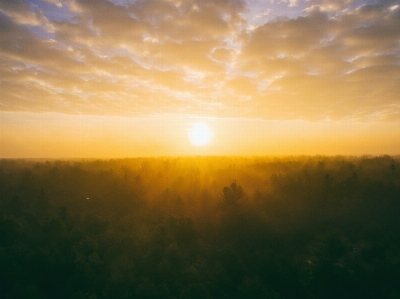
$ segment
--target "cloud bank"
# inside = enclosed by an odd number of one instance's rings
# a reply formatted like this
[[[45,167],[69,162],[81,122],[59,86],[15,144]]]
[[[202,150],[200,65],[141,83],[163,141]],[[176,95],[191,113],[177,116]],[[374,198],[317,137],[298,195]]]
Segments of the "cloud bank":
[[[21,1],[0,0],[0,110],[4,112],[53,112],[71,114],[142,116],[177,114],[218,117],[243,117],[269,119],[293,119],[316,120],[324,119],[387,120],[400,121],[400,23],[400,6],[397,1],[311,0],[286,1],[194,0],[117,0],[49,0]],[[265,21],[262,17],[272,15],[276,16]],[[261,5],[265,10],[255,11]]]

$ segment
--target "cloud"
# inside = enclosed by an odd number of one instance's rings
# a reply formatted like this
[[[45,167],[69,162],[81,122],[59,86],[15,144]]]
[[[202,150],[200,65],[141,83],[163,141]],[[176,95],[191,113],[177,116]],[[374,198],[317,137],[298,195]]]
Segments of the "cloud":
[[[345,9],[348,8],[351,4],[356,2],[358,0],[306,0],[307,5],[310,7],[317,7],[322,11],[340,11]]]
[[[364,1],[308,0],[290,1],[286,3],[303,11],[300,16],[274,19],[247,32],[246,1],[232,0],[190,0],[186,1],[170,0],[107,1],[103,0],[39,1],[32,4],[19,1],[0,1],[0,110],[5,111],[18,111],[124,115],[137,116],[180,113],[195,115],[256,117],[268,119],[336,119],[345,118],[368,119],[373,115],[380,115],[379,119],[393,119],[399,115],[400,45],[400,10],[395,1]]]
[[[244,71],[256,73],[260,79],[271,81],[268,87],[261,92],[254,105],[260,116],[283,118],[299,118],[318,119],[326,117],[335,119],[349,117],[365,119],[389,106],[396,110],[400,91],[395,82],[400,79],[400,65],[399,48],[400,32],[394,28],[399,28],[399,14],[390,8],[388,4],[361,5],[350,11],[332,17],[318,9],[311,11],[305,16],[292,20],[271,22],[261,26],[250,35],[247,43],[244,47],[240,60]],[[335,4],[335,1],[319,1],[323,4]]]
[[[20,0],[15,0],[13,1],[7,0],[0,2],[0,12],[12,19],[17,23],[22,25],[37,26],[44,28],[47,32],[53,32],[54,29],[45,16],[40,12],[33,11],[32,7],[27,3]]]

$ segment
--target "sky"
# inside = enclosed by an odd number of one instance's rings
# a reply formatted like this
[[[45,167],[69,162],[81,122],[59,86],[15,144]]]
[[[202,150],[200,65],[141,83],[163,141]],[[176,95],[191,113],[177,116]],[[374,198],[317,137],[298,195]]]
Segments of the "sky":
[[[143,156],[212,155],[400,155],[400,1],[388,0],[167,0],[0,0],[0,158],[95,158]],[[188,135],[194,123],[200,121],[207,124],[212,130],[211,142],[203,146],[191,145]]]

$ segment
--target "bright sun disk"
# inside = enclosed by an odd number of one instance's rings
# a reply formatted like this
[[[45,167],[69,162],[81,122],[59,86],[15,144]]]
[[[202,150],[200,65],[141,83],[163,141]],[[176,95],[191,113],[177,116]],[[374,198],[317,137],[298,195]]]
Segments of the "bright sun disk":
[[[211,140],[213,134],[212,130],[208,124],[204,122],[194,122],[189,130],[188,135],[191,144],[197,146],[202,146],[208,144]]]

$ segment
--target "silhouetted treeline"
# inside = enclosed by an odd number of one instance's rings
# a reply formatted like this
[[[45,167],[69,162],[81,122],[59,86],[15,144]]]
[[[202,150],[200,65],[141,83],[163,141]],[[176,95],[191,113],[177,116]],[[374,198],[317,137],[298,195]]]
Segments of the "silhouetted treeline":
[[[135,298],[400,298],[400,158],[384,156],[380,157],[309,157],[263,158],[200,157],[192,158],[145,158],[110,160],[54,161],[0,160],[0,298],[66,298],[70,299]]]

